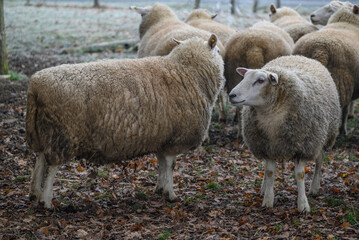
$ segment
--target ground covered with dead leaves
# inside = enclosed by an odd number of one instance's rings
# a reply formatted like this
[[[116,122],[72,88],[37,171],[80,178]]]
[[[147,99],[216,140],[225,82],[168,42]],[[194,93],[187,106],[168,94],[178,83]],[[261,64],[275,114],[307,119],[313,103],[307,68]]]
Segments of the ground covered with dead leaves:
[[[168,202],[153,192],[157,176],[158,161],[151,155],[126,162],[99,167],[91,166],[83,160],[69,163],[61,168],[57,175],[54,186],[54,210],[46,210],[29,201],[28,192],[35,155],[25,144],[25,126],[27,81],[1,81],[0,129],[0,239],[200,239],[359,239],[359,197],[358,186],[359,181],[358,120],[352,120],[350,130],[351,134],[347,137],[339,139],[336,148],[326,156],[323,171],[322,186],[319,197],[309,197],[311,214],[300,213],[296,208],[296,187],[293,171],[293,163],[278,166],[275,188],[275,205],[273,209],[266,209],[261,207],[262,198],[259,193],[263,170],[262,162],[254,158],[246,148],[235,140],[236,131],[234,126],[230,124],[211,123],[211,142],[200,149],[178,156],[174,176],[175,188],[178,198],[178,202]],[[314,169],[313,163],[308,163],[306,171],[307,189]]]

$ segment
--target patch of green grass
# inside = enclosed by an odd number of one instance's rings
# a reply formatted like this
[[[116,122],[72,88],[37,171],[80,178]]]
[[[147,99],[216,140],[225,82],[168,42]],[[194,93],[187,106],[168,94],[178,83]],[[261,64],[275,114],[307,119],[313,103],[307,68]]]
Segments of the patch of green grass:
[[[211,146],[204,146],[204,150],[207,152],[212,152],[213,150]]]
[[[15,178],[15,182],[22,182],[26,181],[26,176],[19,176]]]
[[[148,176],[152,179],[156,179],[156,174],[154,173],[149,173]]]
[[[205,188],[207,189],[216,190],[221,188],[221,187],[218,183],[214,182],[210,182],[212,183],[207,184]]]
[[[280,231],[282,226],[281,226],[280,222],[279,224],[275,224],[275,230],[276,232]]]
[[[106,179],[110,176],[108,176],[108,172],[106,171],[98,171],[98,176],[103,178],[107,178]]]
[[[146,193],[142,191],[138,191],[136,194],[136,198],[140,200],[144,200],[143,201],[147,200],[147,198],[148,198]]]
[[[141,209],[143,209],[143,205],[141,204],[135,204],[133,207],[133,208],[135,211]]]
[[[343,199],[340,199],[328,196],[328,198],[327,196],[324,200],[325,203],[327,203],[329,207],[334,207],[343,205],[344,203]]]
[[[164,229],[161,233],[162,235],[157,239],[160,240],[164,240],[168,239],[171,235],[171,233],[165,230]]]
[[[200,201],[207,197],[207,196],[201,193],[196,193],[194,196],[196,199]]]
[[[296,227],[298,227],[302,224],[301,223],[299,219],[295,219],[294,218],[293,223]]]
[[[94,199],[103,199],[112,197],[112,195],[108,194],[101,194],[96,196],[95,195]]]
[[[26,80],[27,78],[27,76],[23,74],[19,73],[9,70],[8,74],[10,75],[10,80],[13,81],[19,81]]]
[[[350,209],[348,213],[344,216],[344,219],[352,225],[355,225],[359,223],[359,210]]]

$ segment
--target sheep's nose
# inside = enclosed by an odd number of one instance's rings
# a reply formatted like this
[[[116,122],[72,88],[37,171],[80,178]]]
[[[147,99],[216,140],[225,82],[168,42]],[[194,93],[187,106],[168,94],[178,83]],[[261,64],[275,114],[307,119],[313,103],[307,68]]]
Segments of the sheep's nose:
[[[236,97],[237,95],[233,93],[229,95],[230,100]]]
[[[311,14],[310,17],[313,18],[315,17],[315,14]]]

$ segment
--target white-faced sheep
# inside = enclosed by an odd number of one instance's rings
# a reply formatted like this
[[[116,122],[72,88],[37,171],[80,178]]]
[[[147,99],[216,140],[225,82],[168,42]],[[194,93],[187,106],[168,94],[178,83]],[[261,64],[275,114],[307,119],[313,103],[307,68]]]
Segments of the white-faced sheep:
[[[320,8],[313,12],[310,16],[310,18],[313,24],[318,25],[327,25],[329,18],[337,11],[342,7],[346,7],[351,8],[353,7],[353,4],[349,2],[333,1],[330,2],[330,3]]]
[[[300,56],[284,56],[267,63],[262,69],[250,70],[243,68],[236,69],[245,78],[230,92],[230,101],[237,106],[243,106],[242,115],[242,131],[245,143],[256,158],[265,160],[265,172],[261,190],[264,195],[262,206],[267,207],[273,207],[274,197],[273,187],[276,170],[276,160],[282,161],[295,160],[295,173],[298,189],[298,199],[297,206],[300,211],[311,211],[307,200],[304,183],[305,173],[305,164],[307,160],[315,160],[316,164],[314,176],[309,193],[317,194],[320,187],[320,174],[324,151],[332,147],[335,141],[340,123],[340,106],[337,90],[328,70],[317,61]]]
[[[193,11],[192,11],[185,21],[188,24],[194,27],[205,30],[212,33],[216,34],[216,35],[223,45],[225,46],[229,40],[236,32],[235,30],[221,23],[214,21],[214,18],[218,15],[216,14],[212,14],[206,10],[204,9],[197,9]]]
[[[208,128],[214,103],[224,83],[222,57],[218,54],[217,37],[213,34],[207,42],[199,38],[189,39],[178,45],[167,57],[151,57],[139,59],[107,60],[89,63],[66,65],[45,69],[33,75],[29,84],[26,121],[27,141],[29,145],[38,155],[32,177],[30,197],[44,203],[45,207],[51,208],[52,191],[54,178],[59,166],[74,157],[86,159],[97,164],[116,162],[156,152],[159,164],[159,174],[156,189],[172,200],[176,197],[173,188],[173,171],[177,154],[193,149],[200,145]]]
[[[331,16],[327,25],[320,30],[306,35],[297,42],[292,54],[301,55],[318,60],[320,62],[328,69],[337,87],[339,93],[342,110],[342,125],[340,131],[343,135],[347,133],[347,122],[349,107],[351,101],[359,98],[359,8],[356,4],[351,8],[343,7]]]
[[[138,57],[157,56],[164,56],[170,53],[177,44],[171,40],[173,38],[184,41],[183,40],[194,37],[199,37],[206,41],[210,37],[211,33],[191,26],[179,20],[173,11],[168,6],[157,3],[153,6],[148,6],[143,8],[139,7],[130,7],[143,16],[139,27],[140,43],[138,51]],[[216,43],[220,50],[220,54],[223,55],[224,49],[222,44],[220,41]]]
[[[287,7],[283,7],[278,9],[277,10],[273,4],[270,7],[270,21],[276,25],[282,28],[290,34],[294,41],[295,42],[303,36],[307,34],[318,30],[318,28],[312,24],[302,17],[300,15],[296,10]]]
[[[269,22],[264,21],[257,23],[250,28],[239,32],[233,36],[226,46],[224,59],[225,67],[226,88],[228,93],[242,80],[241,76],[237,74],[236,69],[239,65],[248,68],[261,68],[268,62],[280,56],[290,55],[292,51],[294,44],[292,39],[286,31]],[[239,121],[239,130],[240,128],[240,118],[239,109],[237,109],[236,114]],[[240,138],[240,132],[238,136]]]

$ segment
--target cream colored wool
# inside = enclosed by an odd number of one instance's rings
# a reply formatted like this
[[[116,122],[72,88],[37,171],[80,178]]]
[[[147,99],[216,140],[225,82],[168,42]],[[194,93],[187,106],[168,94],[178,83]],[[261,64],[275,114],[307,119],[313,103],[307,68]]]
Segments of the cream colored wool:
[[[230,39],[236,32],[235,30],[225,25],[213,20],[216,15],[210,14],[207,10],[203,9],[197,9],[193,11],[192,11],[185,21],[188,24],[194,27],[205,30],[212,33],[216,34],[223,45],[226,46],[227,43]]]
[[[303,36],[308,33],[313,32],[318,30],[318,28],[299,15],[299,13],[293,9],[286,7],[284,7],[277,9],[273,6],[275,5],[271,5],[270,9],[271,13],[270,16],[270,20],[271,22],[287,31],[294,41],[295,42]]]
[[[137,12],[141,13],[142,19],[139,27],[140,43],[138,53],[138,57],[155,56],[164,56],[170,53],[177,44],[171,39],[183,40],[194,37],[199,37],[206,41],[210,37],[211,33],[191,26],[179,20],[173,11],[168,6],[157,3],[152,7],[137,8]],[[221,42],[218,42],[217,45],[220,50],[220,54],[224,56],[224,48]]]
[[[223,84],[223,61],[217,47],[209,46],[215,42],[205,42],[199,38],[193,38],[181,43],[167,56],[120,60],[106,60],[97,62],[57,66],[40,71],[33,75],[29,84],[26,123],[27,143],[39,155],[34,172],[30,195],[40,202],[45,202],[45,207],[52,207],[52,182],[45,176],[49,171],[53,177],[56,173],[57,167],[75,157],[99,164],[117,162],[155,152],[161,159],[183,153],[200,145],[208,128],[214,103]],[[164,181],[157,188],[168,195],[171,200],[175,198],[171,183],[168,187]],[[161,165],[160,160],[160,181],[162,181],[162,168],[172,174],[174,163]],[[214,35],[210,40],[216,40]]]
[[[342,120],[341,133],[346,134],[347,132],[347,123],[348,109],[351,101],[359,98],[359,13],[354,13],[354,9],[359,7],[355,5],[351,8],[342,8],[335,13],[329,20],[328,25],[316,32],[311,33],[305,36],[297,42],[293,51],[293,54],[300,55],[315,59],[322,63],[330,72],[338,89],[342,111]]]
[[[340,123],[340,106],[337,90],[328,70],[317,61],[301,56],[284,56],[273,60],[266,64],[262,69],[246,70],[244,78],[230,93],[231,103],[237,106],[243,106],[242,117],[242,131],[245,143],[256,158],[265,160],[265,173],[261,191],[264,195],[263,206],[268,207],[273,207],[274,198],[273,187],[275,171],[275,161],[295,161],[295,174],[298,186],[298,210],[310,212],[310,208],[305,194],[304,179],[304,170],[305,162],[309,160],[316,160],[316,166],[314,176],[310,190],[310,194],[317,194],[320,187],[320,174],[324,151],[329,149],[334,145]]]

